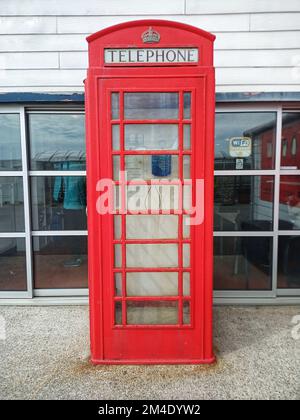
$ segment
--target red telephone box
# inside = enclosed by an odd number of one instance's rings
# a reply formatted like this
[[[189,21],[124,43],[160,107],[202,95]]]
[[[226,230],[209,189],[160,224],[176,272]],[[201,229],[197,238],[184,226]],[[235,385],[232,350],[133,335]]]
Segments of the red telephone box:
[[[142,20],[117,25],[88,36],[89,48],[89,66],[86,86],[88,218],[90,310],[92,362],[96,364],[185,364],[210,363],[214,361],[212,342],[213,173],[214,113],[215,92],[213,60],[213,35],[186,24],[160,20]]]

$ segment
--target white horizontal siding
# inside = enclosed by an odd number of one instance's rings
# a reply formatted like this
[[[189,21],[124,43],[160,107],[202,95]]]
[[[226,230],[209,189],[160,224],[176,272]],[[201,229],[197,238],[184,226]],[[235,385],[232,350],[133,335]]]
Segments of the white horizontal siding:
[[[38,86],[43,87],[46,81],[47,86],[55,87],[74,86],[82,86],[84,80],[86,76],[86,72],[83,70],[71,70],[73,71],[59,69],[55,70],[49,69],[41,69],[37,70],[33,69],[34,70],[0,70],[0,86],[3,87],[21,87],[24,80],[26,80],[26,86]]]
[[[300,30],[300,13],[265,13],[263,14],[252,14],[250,17],[250,31],[268,31],[291,30]]]
[[[297,59],[300,63],[300,49],[284,49],[280,50],[219,50],[215,51],[215,58],[214,62],[216,67],[246,67],[250,68],[255,67],[293,67],[297,64]]]
[[[87,50],[86,34],[70,35],[64,35],[52,34],[46,35],[42,34],[40,35],[0,35],[0,51],[6,52],[33,51],[45,51],[49,52],[54,51],[74,51]]]
[[[0,69],[5,69],[9,70],[14,69],[50,69],[59,68],[59,54],[56,52],[50,52],[30,53],[18,52],[16,53],[4,53],[0,54]]]
[[[179,16],[173,15],[168,15],[164,16],[164,19],[174,21],[178,21],[198,27],[210,32],[239,31],[249,31],[250,19],[250,15],[237,15],[234,14],[230,15],[201,15],[187,16],[183,15]],[[106,27],[119,23],[124,22],[124,16],[66,16],[68,17],[60,16],[57,19],[57,29],[58,33],[92,33],[100,30]],[[150,16],[144,15],[142,16],[126,16],[126,21],[130,21],[140,19],[146,19]],[[153,18],[159,19],[161,16],[153,16]]]
[[[1,15],[53,15],[122,15],[157,14],[184,14],[185,0],[133,0],[128,1],[126,0],[1,0]]]
[[[87,64],[87,47],[86,36],[108,26],[126,21],[149,18],[174,20],[190,24],[216,34],[215,57],[217,91],[300,91],[300,81],[298,76],[300,72],[300,0],[154,0],[150,1],[146,0],[63,0],[0,0],[0,91],[58,91],[83,90],[83,81]]]
[[[283,49],[300,48],[300,31],[289,31],[285,32],[279,31],[274,32],[254,32],[228,33],[216,34],[217,36],[215,43],[215,48],[222,50],[237,50],[254,49],[252,50],[271,49],[277,50]]]
[[[271,12],[289,12],[300,11],[300,4],[299,0],[186,0],[186,13],[196,14],[203,13],[211,14],[228,13],[248,13]]]
[[[216,80],[217,84],[222,85],[239,85],[248,84],[265,85],[272,84],[275,78],[278,84],[295,84],[300,83],[300,78],[298,74],[290,68],[284,68],[280,67],[274,68],[267,67],[265,68],[216,68]]]
[[[56,33],[56,17],[28,16],[26,17],[18,16],[16,17],[0,17],[0,34],[27,34]],[[0,13],[1,11],[2,3],[0,7]]]

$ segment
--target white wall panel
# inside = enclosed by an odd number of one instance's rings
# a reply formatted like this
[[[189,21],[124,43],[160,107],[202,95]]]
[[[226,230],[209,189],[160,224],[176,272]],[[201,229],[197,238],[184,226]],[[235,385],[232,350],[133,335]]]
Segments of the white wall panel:
[[[212,13],[210,14],[219,13],[246,13],[271,12],[300,11],[300,4],[299,0],[229,0],[186,0],[186,13],[193,13],[197,14],[202,13]]]
[[[49,35],[0,35],[0,51],[6,52],[43,51],[74,51],[87,50],[86,35],[83,34],[79,35],[63,35],[51,34]]]
[[[227,15],[196,15],[192,16],[180,15],[165,15],[163,19],[190,24],[211,32],[236,31],[249,31],[250,21],[250,15],[246,14],[242,15],[229,14]],[[57,19],[57,29],[58,33],[92,33],[100,30],[112,25],[126,21],[130,21],[140,19],[146,19],[150,17],[143,14],[143,16],[116,16],[59,16]],[[161,17],[159,16],[153,16],[153,18],[158,19]]]
[[[252,14],[250,18],[250,31],[268,31],[291,30],[300,30],[300,13],[265,13],[263,14]]]
[[[56,17],[51,17],[31,16],[23,17],[21,16],[9,17],[0,17],[0,34],[29,34],[56,33]],[[1,0],[0,1],[0,14],[1,12],[1,4]]]
[[[215,50],[214,61],[216,67],[294,67],[298,61],[300,65],[300,49],[293,49],[289,50]]]
[[[256,50],[263,49],[283,49],[300,48],[300,39],[299,32],[295,31],[289,31],[285,32],[277,31],[275,32],[254,32],[228,33],[216,34],[215,48],[218,49],[237,50],[252,49]]]
[[[24,80],[27,86],[38,86],[42,87],[47,86],[55,87],[74,86],[83,86],[83,81],[86,76],[86,72],[83,70],[75,70],[71,71],[67,70],[54,70],[49,69],[45,70],[8,70],[10,71],[2,70],[0,72],[0,86],[4,87],[8,86],[13,87],[13,86],[21,88],[24,84]]]
[[[60,66],[61,68],[70,69],[86,69],[88,66],[88,53],[86,52],[61,52],[60,55]]]
[[[0,0],[1,15],[86,15],[108,15],[151,14],[180,14],[184,13],[185,0],[174,0],[170,1],[166,0],[132,0],[128,1],[124,0]]]
[[[216,68],[216,80],[217,84],[222,85],[234,85],[253,84],[260,85],[258,84],[266,85],[274,83],[274,80],[276,80],[277,84],[295,84],[300,83],[300,78],[296,74],[291,68],[271,68],[268,67],[264,68]]]
[[[43,68],[48,69],[59,68],[59,54],[56,52],[27,53],[18,52],[16,53],[4,53],[0,54],[0,69],[39,69]]]

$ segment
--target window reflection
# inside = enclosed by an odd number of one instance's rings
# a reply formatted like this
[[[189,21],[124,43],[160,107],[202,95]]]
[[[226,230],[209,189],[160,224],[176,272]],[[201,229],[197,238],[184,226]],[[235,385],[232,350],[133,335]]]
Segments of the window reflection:
[[[85,230],[87,226],[86,219],[86,182],[85,177],[79,176],[42,176],[40,177],[31,177],[32,214],[32,222],[34,230]]]
[[[273,207],[274,185],[274,177],[270,176],[215,176],[215,193],[214,218],[215,230],[220,231],[269,231],[273,229]]]
[[[178,93],[164,92],[136,92],[132,93],[124,93],[124,114],[125,119],[177,119],[179,110],[179,98]]]
[[[0,291],[23,291],[27,290],[26,269],[26,260],[25,243],[25,239],[21,238],[0,238]]]
[[[80,114],[28,114],[28,120],[30,147],[30,158],[31,156],[30,166],[32,170],[85,170],[85,140],[84,115]]]
[[[278,250],[278,288],[300,288],[300,261],[299,257],[300,243],[300,236],[283,236],[279,237]]]
[[[276,125],[276,113],[266,112],[231,112],[227,113],[216,113],[215,140],[215,170],[232,170],[236,169],[240,170],[259,169],[274,169],[275,157]]]
[[[87,238],[82,236],[78,237],[74,236],[42,236],[33,238],[34,260],[34,274],[35,288],[39,289],[48,288],[87,288]]]
[[[0,114],[0,171],[17,170],[22,170],[21,153],[20,126],[20,120],[18,114]]]
[[[289,112],[283,113],[282,120],[282,143],[281,166],[284,169],[300,169],[300,113],[294,113]]]
[[[125,124],[125,150],[178,150],[178,126],[175,124]]]
[[[300,176],[293,176],[281,176],[280,181],[280,193],[279,216],[279,228],[282,230],[300,230]]]
[[[0,232],[19,232],[24,231],[24,210],[23,187],[22,177],[0,177]]]
[[[266,237],[214,237],[214,286],[215,290],[271,290],[272,262],[272,238]]]

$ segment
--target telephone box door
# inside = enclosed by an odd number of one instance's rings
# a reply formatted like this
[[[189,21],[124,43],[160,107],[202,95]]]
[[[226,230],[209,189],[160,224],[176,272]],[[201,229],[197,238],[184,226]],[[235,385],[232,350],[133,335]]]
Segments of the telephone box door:
[[[100,132],[101,158],[101,178],[113,178],[115,186],[114,209],[115,213],[102,216],[101,223],[103,294],[104,359],[110,360],[163,361],[200,362],[203,356],[204,322],[204,296],[202,292],[204,275],[204,236],[203,222],[190,226],[190,220],[197,215],[190,215],[196,196],[196,179],[204,181],[205,80],[201,77],[191,79],[175,78],[170,81],[166,78],[124,79],[115,80],[109,79],[100,81],[100,103],[105,104],[106,116],[101,118]],[[204,200],[203,183],[197,186],[197,200]]]

